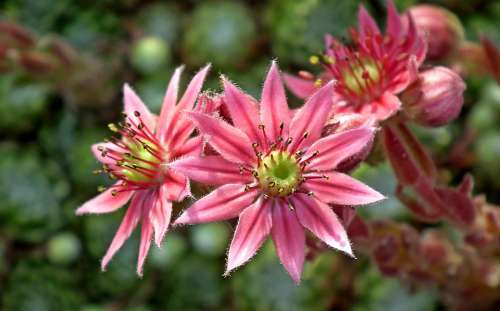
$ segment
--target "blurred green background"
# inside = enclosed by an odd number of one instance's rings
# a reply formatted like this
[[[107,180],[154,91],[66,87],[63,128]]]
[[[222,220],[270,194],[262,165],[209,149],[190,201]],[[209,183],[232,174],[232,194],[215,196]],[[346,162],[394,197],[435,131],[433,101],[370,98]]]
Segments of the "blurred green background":
[[[330,250],[306,264],[303,283],[296,287],[280,265],[271,245],[266,245],[252,261],[228,277],[222,277],[226,250],[233,228],[231,222],[176,229],[169,233],[161,249],[152,247],[142,280],[136,276],[137,232],[116,255],[106,272],[100,272],[100,261],[119,224],[123,211],[109,215],[76,217],[74,211],[84,201],[96,195],[98,186],[109,184],[109,180],[91,172],[99,167],[90,150],[90,145],[110,135],[106,123],[119,120],[122,105],[120,92],[123,82],[131,83],[152,111],[158,112],[167,82],[175,67],[183,63],[187,65],[186,80],[200,67],[209,62],[214,65],[205,87],[219,90],[218,74],[223,73],[258,98],[264,76],[271,59],[277,58],[283,70],[291,72],[309,67],[308,57],[322,50],[324,32],[342,36],[354,25],[358,1],[345,0],[203,1],[139,1],[3,0],[0,5],[0,19],[24,26],[36,40],[36,49],[44,51],[54,37],[74,47],[67,55],[72,60],[60,68],[46,69],[35,61],[15,70],[1,70],[0,79],[0,310],[135,310],[410,310],[434,310],[442,307],[432,289],[411,291],[396,280],[384,278],[362,255],[356,261]],[[469,80],[465,107],[459,120],[446,127],[431,130],[415,128],[442,167],[444,177],[471,170],[476,177],[476,192],[485,192],[492,201],[498,203],[500,182],[500,86],[491,80]],[[500,42],[500,3],[496,1],[471,1],[442,0],[432,2],[445,6],[457,14],[465,25],[468,39],[476,40],[479,32],[487,34],[494,42]],[[388,218],[411,221],[408,213],[394,197],[395,179],[386,163],[358,167],[355,175],[390,197],[382,204],[365,208],[360,212],[366,218]],[[465,159],[451,157],[450,152],[467,131],[476,135]],[[382,24],[386,15],[384,0],[362,1]],[[402,0],[396,2],[400,11],[420,1]]]

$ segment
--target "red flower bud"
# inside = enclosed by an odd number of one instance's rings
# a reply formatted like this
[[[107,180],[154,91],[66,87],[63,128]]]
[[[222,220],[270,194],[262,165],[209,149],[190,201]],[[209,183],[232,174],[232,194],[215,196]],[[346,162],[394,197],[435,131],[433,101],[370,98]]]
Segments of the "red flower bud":
[[[463,104],[463,94],[466,86],[460,76],[450,69],[443,67],[434,67],[419,74],[417,80],[401,95],[401,99],[404,105],[404,111],[409,118],[424,126],[435,127],[444,125],[456,118],[459,114]]]
[[[445,59],[455,52],[464,40],[465,39],[463,26],[455,14],[441,7],[432,5],[418,5],[410,8],[408,11],[411,15],[416,26],[420,34],[427,37],[428,48],[427,55],[427,59],[438,60]]]

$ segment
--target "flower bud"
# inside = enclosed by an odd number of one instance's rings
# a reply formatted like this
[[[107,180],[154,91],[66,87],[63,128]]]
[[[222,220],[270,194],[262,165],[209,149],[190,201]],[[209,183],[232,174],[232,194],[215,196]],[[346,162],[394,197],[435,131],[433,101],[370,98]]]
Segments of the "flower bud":
[[[427,37],[428,46],[427,57],[432,60],[440,60],[445,59],[452,54],[461,44],[464,40],[464,30],[462,24],[455,14],[441,7],[432,5],[418,5],[410,8],[408,11],[411,15],[419,32]]]
[[[435,127],[444,125],[456,118],[459,114],[463,104],[463,94],[466,86],[460,76],[450,69],[443,67],[434,67],[419,74],[417,80],[400,96],[404,106],[404,111],[409,118],[424,126]]]

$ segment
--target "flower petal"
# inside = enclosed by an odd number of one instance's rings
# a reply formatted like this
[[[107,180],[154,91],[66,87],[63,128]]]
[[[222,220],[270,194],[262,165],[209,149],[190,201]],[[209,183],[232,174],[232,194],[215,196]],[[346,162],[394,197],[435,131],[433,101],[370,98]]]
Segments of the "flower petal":
[[[145,193],[141,192],[137,192],[135,196],[133,197],[130,205],[127,210],[121,223],[101,263],[101,269],[104,271],[109,262],[114,255],[121,247],[124,243],[129,237],[137,225],[142,215],[142,210],[145,199],[146,201]]]
[[[151,113],[146,105],[142,101],[139,97],[128,84],[125,84],[123,88],[124,96],[124,111],[126,115],[130,118],[135,118],[135,114],[137,111],[140,115],[140,117],[145,126],[151,130],[155,129],[155,117]]]
[[[265,80],[261,98],[261,119],[266,131],[267,136],[269,141],[274,142],[280,134],[280,124],[284,123],[283,136],[285,136],[288,132],[288,128],[290,120],[290,114],[283,84],[280,75],[278,67],[275,61],[273,61],[270,69]]]
[[[314,81],[305,79],[292,75],[288,74],[284,74],[283,77],[284,82],[287,87],[293,94],[299,98],[306,98],[313,94],[316,90],[316,85],[315,87]]]
[[[226,160],[219,156],[206,156],[204,157],[190,157],[181,159],[171,163],[170,163],[169,167],[183,174],[193,180],[209,185],[219,185],[235,183],[245,184],[251,182],[254,178],[247,172],[243,172],[246,174],[241,174],[239,166]]]
[[[393,40],[397,40],[402,34],[402,30],[404,29],[402,22],[402,21],[392,0],[388,0],[387,3],[387,18],[386,33],[392,36]]]
[[[245,185],[237,184],[227,184],[216,189],[206,196],[197,201],[176,219],[175,224],[194,224],[226,220],[238,216],[243,209],[247,207],[252,203],[259,192],[255,189],[245,190]]]
[[[249,95],[242,91],[224,77],[221,78],[224,86],[225,104],[229,111],[232,120],[235,126],[240,129],[249,137],[252,142],[261,142],[262,138],[258,127],[260,123],[258,106],[255,100]]]
[[[120,208],[128,202],[134,191],[130,191],[120,192],[116,193],[116,195],[112,196],[113,187],[111,187],[85,203],[80,207],[76,210],[76,214],[79,215],[90,213],[95,214],[107,213],[112,212]]]
[[[307,170],[318,170],[322,171],[335,169],[338,164],[361,151],[374,139],[374,135],[375,129],[371,127],[361,127],[330,135],[318,140],[309,147],[302,159],[306,159],[311,158],[307,166]],[[316,151],[317,155],[313,156]]]
[[[138,258],[137,267],[137,274],[142,277],[143,273],[143,266],[151,245],[152,238],[153,234],[153,227],[150,220],[148,216],[149,211],[143,208],[143,214],[141,228],[141,236],[140,241]],[[151,199],[147,200],[151,203]]]
[[[330,208],[329,206],[312,197],[302,194],[297,194],[291,197],[291,201],[296,212],[300,223],[328,245],[344,252],[351,256],[353,256],[351,248],[346,231],[334,212]]]
[[[225,158],[226,160],[237,163],[247,163],[254,164],[256,161],[256,156],[251,148],[252,144],[248,137],[240,130],[214,117],[203,114],[202,113],[190,112],[189,115],[197,124],[200,131],[204,134],[208,136],[208,140],[211,146]]]
[[[251,258],[261,246],[270,232],[272,225],[272,200],[265,199],[261,196],[255,203],[248,207],[241,213],[230,248],[228,253],[227,266],[225,274],[227,275],[230,271],[243,264]]]
[[[209,64],[204,67],[193,77],[188,86],[183,96],[180,100],[177,106],[178,110],[191,110],[194,106],[195,102],[202,87],[207,74],[210,69],[211,65]]]
[[[176,68],[176,69],[169,82],[163,101],[159,118],[158,117],[157,133],[159,134],[159,138],[163,141],[165,141],[165,137],[166,129],[170,126],[170,122],[172,118],[171,115],[174,111],[177,101],[178,92],[180,77],[185,66],[180,66]]]
[[[322,129],[326,122],[332,107],[333,85],[333,81],[330,81],[329,83],[322,87],[309,98],[305,104],[294,116],[290,125],[290,136],[293,140],[289,147],[292,152],[304,146],[308,146],[320,137]],[[307,133],[307,137],[303,138],[306,133]]]
[[[166,199],[170,201],[175,201],[179,202],[183,200],[187,196],[191,195],[189,181],[184,175],[174,171],[170,170],[164,176],[163,184],[166,188],[165,194],[163,194]]]
[[[183,144],[177,148],[172,150],[171,149],[172,155],[172,159],[176,159],[181,157],[190,156],[199,156],[201,153],[203,149],[204,144],[202,136],[196,136],[189,139]]]
[[[375,21],[374,20],[366,10],[364,6],[362,4],[359,8],[358,13],[358,18],[359,28],[358,26],[359,31],[362,36],[371,36],[376,35],[380,33],[380,31]]]
[[[388,92],[384,92],[384,94],[375,102],[373,104],[376,108],[375,113],[378,120],[385,120],[393,115],[399,110],[401,106],[401,102],[398,97]]]
[[[183,96],[175,107],[173,107],[167,117],[165,130],[161,132],[163,140],[170,149],[175,149],[182,145],[190,135],[194,129],[194,125],[192,123],[184,114],[185,111],[191,111],[202,87],[206,75],[211,65],[208,65],[201,70],[200,70],[190,82]]]
[[[103,164],[111,164],[117,162],[109,157],[103,156],[103,151],[102,151],[98,149],[102,149],[105,150],[109,148],[114,150],[121,151],[122,149],[115,144],[111,143],[107,143],[103,142],[104,143],[98,143],[94,144],[91,146],[91,150],[98,161]]]
[[[272,237],[280,260],[296,284],[299,283],[303,267],[305,254],[305,232],[298,220],[295,212],[290,209],[286,204],[277,201],[272,212]]]
[[[154,198],[150,212],[149,217],[151,222],[154,229],[155,237],[155,242],[158,247],[160,247],[164,236],[168,229],[171,219],[172,208],[172,204],[166,197],[165,193],[168,191],[167,186],[164,185],[158,189]]]
[[[326,173],[327,178],[323,178],[307,179],[305,183],[303,184],[306,189],[313,192],[314,196],[326,203],[331,203],[343,205],[361,205],[373,203],[381,200],[385,198],[383,195],[361,182],[345,174],[336,172]]]

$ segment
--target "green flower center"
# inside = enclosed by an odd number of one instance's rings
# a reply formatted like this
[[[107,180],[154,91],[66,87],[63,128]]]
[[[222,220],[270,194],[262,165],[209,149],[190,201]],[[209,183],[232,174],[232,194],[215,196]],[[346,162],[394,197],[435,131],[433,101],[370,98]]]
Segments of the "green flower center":
[[[162,162],[157,155],[162,153],[153,142],[147,141],[138,142],[124,137],[123,143],[128,147],[126,152],[122,154],[122,159],[117,161],[117,164],[120,168],[115,176],[130,182],[145,183],[154,182],[157,178],[158,173],[160,172],[159,168]]]
[[[379,82],[381,77],[379,68],[376,62],[372,59],[356,59],[355,62],[350,62],[349,66],[342,71],[343,82],[345,87],[357,95],[359,95],[366,91],[369,87],[375,83]]]
[[[261,160],[260,164],[257,171],[257,178],[260,186],[269,196],[286,196],[294,192],[297,188],[301,179],[301,171],[300,166],[295,156],[291,155],[287,151],[275,150]]]

